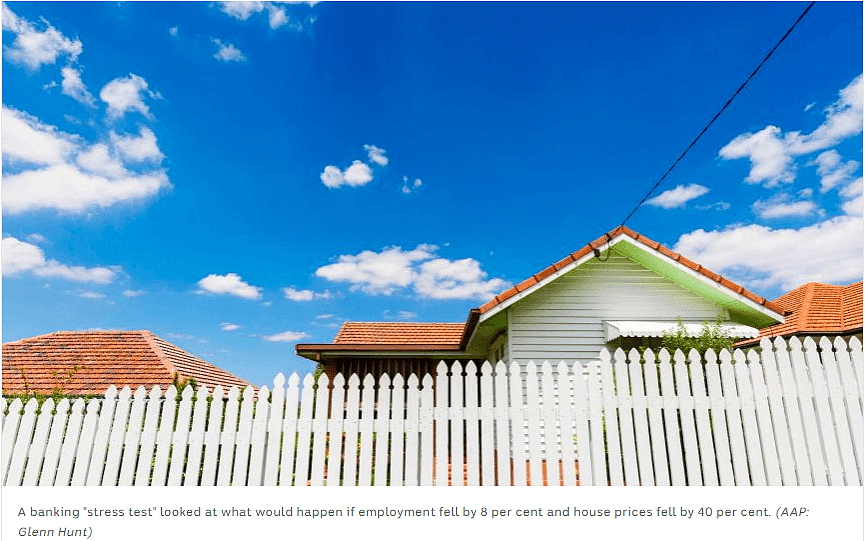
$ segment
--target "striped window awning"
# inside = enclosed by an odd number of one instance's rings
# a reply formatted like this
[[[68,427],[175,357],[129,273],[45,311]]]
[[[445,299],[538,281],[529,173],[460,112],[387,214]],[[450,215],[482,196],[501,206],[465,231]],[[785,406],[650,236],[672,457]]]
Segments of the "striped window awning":
[[[620,337],[661,337],[666,332],[674,332],[679,324],[675,321],[604,321],[605,340],[608,342]],[[721,328],[730,338],[753,338],[759,335],[758,329],[749,326],[731,323],[722,323]],[[698,336],[702,330],[702,323],[684,323],[685,328],[689,335]],[[715,325],[710,322],[710,327]]]

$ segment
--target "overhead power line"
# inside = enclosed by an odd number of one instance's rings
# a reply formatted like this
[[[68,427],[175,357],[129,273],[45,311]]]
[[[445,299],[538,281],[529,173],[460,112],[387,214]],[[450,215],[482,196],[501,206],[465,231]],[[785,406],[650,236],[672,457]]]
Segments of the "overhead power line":
[[[633,215],[649,198],[665,179],[712,125],[728,107],[732,102],[740,93],[779,47],[783,43],[811,9],[816,2],[812,1],[769,52],[765,56],[762,60],[702,130],[677,158],[621,223],[624,226]]]

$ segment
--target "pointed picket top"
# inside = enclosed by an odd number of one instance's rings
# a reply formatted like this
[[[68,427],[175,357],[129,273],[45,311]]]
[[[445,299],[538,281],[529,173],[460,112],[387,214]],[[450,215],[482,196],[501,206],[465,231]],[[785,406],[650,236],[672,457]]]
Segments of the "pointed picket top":
[[[221,385],[217,385],[213,390],[210,395],[215,399],[222,399],[225,395],[223,387]]]
[[[772,341],[767,337],[765,337],[760,340],[760,345],[761,349],[770,351],[774,349],[773,348]]]
[[[122,400],[128,400],[132,394],[131,388],[127,385],[121,389],[119,393],[118,398]]]
[[[821,350],[824,351],[831,351],[832,349],[832,343],[830,339],[826,336],[825,335],[821,337],[820,336],[819,345]]]
[[[199,400],[206,400],[208,396],[208,390],[206,385],[200,385],[197,390],[196,393],[196,399]]]
[[[162,393],[161,389],[159,385],[154,385],[149,393],[149,398],[152,400],[156,400],[160,398],[162,394]]]
[[[862,343],[857,336],[852,336],[850,339],[848,344],[851,350],[859,350],[863,347]]]
[[[181,394],[181,398],[185,401],[187,400],[191,400],[192,397],[194,393],[194,391],[191,385],[187,385],[184,389]]]
[[[104,394],[105,399],[114,399],[117,395],[117,390],[115,386],[114,385],[110,385],[106,390]]]
[[[802,351],[803,347],[801,340],[797,336],[793,336],[788,340],[789,347],[791,351]],[[846,343],[845,346],[846,348]]]
[[[747,362],[746,359],[746,354],[740,349],[735,349],[732,356],[734,361],[737,363],[743,362]]]
[[[86,410],[87,414],[89,415],[97,413],[100,405],[99,401],[96,399],[92,399],[87,403]]]
[[[71,405],[71,401],[67,398],[62,398],[55,406],[55,410],[59,413],[68,411]]]
[[[536,376],[537,372],[537,367],[534,361],[530,360],[526,365],[526,373],[530,376],[528,377],[535,376]]]
[[[807,335],[803,341],[803,348],[807,351],[817,351],[817,344],[813,338]]]
[[[634,363],[632,362],[639,363],[641,360],[641,356],[639,352],[636,348],[631,348],[631,349],[628,353],[627,358],[628,356],[628,361]]]
[[[386,373],[383,373],[379,379],[379,383],[378,386],[379,390],[390,390],[391,384],[390,376]]]
[[[437,376],[446,376],[448,372],[448,368],[447,363],[443,360],[437,364],[436,368],[436,372]]]
[[[424,375],[422,379],[422,383],[423,389],[431,389],[433,385],[433,380],[432,376],[428,373]],[[416,377],[413,373],[411,377]]]
[[[275,376],[273,384],[273,388],[276,389],[284,386],[286,379],[283,373],[281,372],[280,372]]]
[[[483,376],[492,376],[493,370],[492,364],[488,361],[484,361],[481,365],[480,371]]]
[[[146,389],[143,385],[138,387],[135,391],[132,397],[136,400],[143,400],[147,395],[147,391]]]
[[[375,379],[371,373],[367,373],[365,377],[363,379],[363,388],[365,389],[370,388],[374,388],[375,384]]]
[[[655,353],[654,353],[652,349],[646,349],[643,355],[643,360],[647,363],[654,363],[656,359]]]
[[[249,400],[253,400],[255,397],[255,393],[254,389],[250,386],[247,386],[243,391],[242,397],[243,396],[243,401]],[[311,374],[310,377],[311,379]]]
[[[404,378],[399,372],[394,377],[392,382],[392,386],[394,389],[403,390],[405,386]]]
[[[727,349],[722,349],[719,356],[721,362],[726,364],[730,362],[732,358],[732,356],[729,350]],[[738,349],[735,351],[740,352]]]
[[[166,391],[164,396],[166,400],[175,400],[177,396],[177,388],[173,386],[169,386]],[[106,393],[106,399],[107,397],[107,391]]]
[[[341,373],[337,373],[333,380],[333,387],[336,388],[343,388],[345,385],[345,379],[343,374]]]
[[[848,351],[848,343],[844,339],[844,338],[840,336],[836,336],[833,343],[834,347],[837,351]]]
[[[708,348],[704,356],[706,361],[713,363],[716,363],[718,360],[717,354],[715,352],[712,348]]]
[[[747,352],[746,358],[746,362],[751,363],[755,363],[759,364],[760,362],[760,356],[759,354],[756,350],[752,349]]]
[[[288,381],[289,381],[289,386],[292,387],[296,387],[299,385],[300,381],[299,374],[298,376],[297,372],[293,372]]]
[[[239,397],[240,396],[240,392],[236,386],[233,386],[229,389],[228,394],[228,399],[231,401],[236,401]]]
[[[605,347],[603,347],[599,353],[599,357],[602,362],[610,362],[612,358],[611,352],[610,352],[609,348]]]
[[[702,358],[698,351],[697,350],[692,348],[689,352],[688,354],[688,358],[689,362],[694,363],[700,363],[702,359]]]
[[[35,413],[39,406],[39,401],[35,398],[30,398],[24,406],[24,414],[31,413]]]
[[[54,412],[55,406],[54,400],[49,396],[41,405],[39,409],[40,413],[46,413],[50,414]]]
[[[666,363],[671,361],[671,356],[669,352],[666,348],[662,348],[659,352],[658,357],[661,361]]]
[[[673,354],[673,359],[676,364],[684,363],[688,360],[687,359],[683,351],[682,350],[677,348]]]
[[[417,375],[413,373],[411,374],[410,374],[407,380],[407,384],[410,388],[414,388],[419,386],[419,380]]]
[[[513,376],[517,376],[521,373],[521,369],[519,364],[515,361],[512,361],[509,366],[509,370],[508,373]]]
[[[557,373],[561,376],[565,376],[569,375],[569,372],[567,363],[563,360],[562,360],[557,364],[556,369]]]
[[[780,336],[776,336],[773,342],[774,348],[777,351],[783,350],[787,350],[788,348],[786,341]]]
[[[315,383],[314,377],[311,373],[307,373],[303,379],[303,390],[311,388]]]
[[[319,387],[325,387],[325,388],[329,387],[330,383],[330,379],[327,375],[326,373],[321,373],[317,381]]]
[[[73,402],[72,407],[72,414],[78,414],[82,413],[85,407],[85,400],[82,398],[78,398]]]
[[[626,355],[624,351],[620,348],[617,348],[613,355],[613,358],[614,362],[618,363],[622,363],[626,362]]]
[[[258,400],[262,403],[267,402],[270,396],[270,392],[267,387],[268,386],[264,386],[259,389],[258,394]],[[255,396],[254,389],[251,396]],[[247,387],[247,389],[252,389],[251,387]]]
[[[474,361],[471,360],[466,363],[464,371],[467,377],[474,377],[477,373],[477,369],[476,365]]]
[[[349,377],[348,384],[350,388],[355,388],[359,387],[360,383],[360,379],[358,375],[354,373]]]

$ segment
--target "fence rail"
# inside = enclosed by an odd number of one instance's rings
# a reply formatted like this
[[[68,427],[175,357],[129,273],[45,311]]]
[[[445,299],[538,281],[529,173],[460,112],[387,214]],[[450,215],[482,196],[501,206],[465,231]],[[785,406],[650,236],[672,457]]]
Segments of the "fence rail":
[[[604,351],[589,367],[529,363],[523,371],[517,364],[439,364],[435,377],[380,377],[319,379],[277,376],[272,390],[185,388],[179,398],[176,389],[109,389],[101,399],[2,401],[2,473],[4,485],[543,485],[861,485],[863,481],[863,354],[860,340],[823,339],[817,344],[811,339],[763,340],[759,350],[699,354]]]

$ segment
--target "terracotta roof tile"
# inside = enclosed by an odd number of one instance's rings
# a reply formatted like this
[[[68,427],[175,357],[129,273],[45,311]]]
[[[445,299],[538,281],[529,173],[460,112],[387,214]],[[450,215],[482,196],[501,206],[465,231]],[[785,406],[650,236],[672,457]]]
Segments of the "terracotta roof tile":
[[[433,346],[459,346],[465,326],[465,323],[423,323],[401,322],[345,322],[338,332],[333,342],[335,344],[353,344],[406,345],[423,344]]]
[[[682,264],[720,284],[738,294],[743,295],[754,302],[777,312],[781,313],[782,309],[777,305],[745,289],[741,286],[711,271],[652,240],[631,230],[623,225],[600,237],[569,256],[533,275],[540,281],[571,263],[589,254],[593,248],[599,248],[619,235],[625,234],[661,254]],[[486,313],[517,293],[526,290],[515,286],[493,298],[479,308],[480,313]]]
[[[863,326],[863,281],[843,286],[812,282],[803,285],[779,297],[773,303],[790,312],[785,321],[762,329],[757,338],[740,342],[736,345],[746,345],[758,342],[764,337],[788,336],[798,334],[834,334],[861,331]]]
[[[128,385],[134,389],[142,385],[148,388],[158,385],[163,388],[171,384],[176,371],[181,379],[192,378],[211,389],[220,383],[225,388],[235,385],[241,387],[249,385],[246,381],[187,352],[145,330],[133,331],[58,332],[2,344],[2,362],[3,392],[10,393],[25,392],[25,386],[34,391],[49,393],[58,385],[66,394],[85,395],[102,394],[109,385],[119,388]]]

